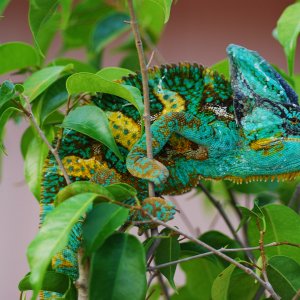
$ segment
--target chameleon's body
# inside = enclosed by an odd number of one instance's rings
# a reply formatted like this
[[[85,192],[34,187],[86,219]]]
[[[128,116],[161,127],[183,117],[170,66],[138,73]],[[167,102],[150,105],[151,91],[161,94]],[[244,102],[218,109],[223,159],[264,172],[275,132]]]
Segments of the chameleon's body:
[[[122,154],[126,158],[126,163],[119,160],[113,152],[104,146],[88,137],[65,129],[59,154],[72,181],[79,180],[91,180],[103,185],[107,185],[116,182],[123,182],[133,185],[139,192],[139,198],[144,199],[147,195],[147,179],[156,183],[156,192],[160,194],[181,194],[196,186],[200,179],[227,179],[237,182],[265,179],[269,178],[290,179],[296,176],[300,169],[300,110],[295,93],[271,67],[255,52],[233,45],[228,48],[231,65],[231,83],[215,72],[197,65],[183,64],[159,67],[149,70],[149,80],[154,160],[149,160],[146,156],[145,135],[141,136],[140,116],[135,107],[124,100],[110,95],[102,95],[93,99],[94,104],[106,111],[112,132]],[[53,158],[50,155],[45,168],[42,199],[42,219],[53,207],[53,198],[66,183]],[[74,228],[69,247],[54,258],[53,263],[56,269],[69,275],[73,278],[77,278],[76,253],[80,240],[80,224]],[[121,83],[142,89],[141,75],[124,77]]]

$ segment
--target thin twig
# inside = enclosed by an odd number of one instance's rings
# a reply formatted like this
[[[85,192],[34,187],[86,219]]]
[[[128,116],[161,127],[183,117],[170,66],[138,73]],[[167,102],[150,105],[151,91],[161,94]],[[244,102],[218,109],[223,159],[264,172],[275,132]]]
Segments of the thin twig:
[[[151,65],[152,61],[154,57],[155,52],[153,51],[152,51],[149,59],[147,65],[147,70]]]
[[[229,195],[230,203],[241,223],[243,217],[241,212],[238,208],[237,206],[238,204],[236,200],[235,196],[231,188],[227,188],[227,191]],[[247,222],[245,222],[242,227],[242,232],[244,240],[244,246],[247,247],[249,246],[248,230],[248,226]],[[252,261],[254,257],[251,251],[247,251],[247,255]]]
[[[189,219],[184,212],[180,207],[179,202],[174,198],[176,197],[169,197],[171,196],[167,197],[171,199],[171,200],[176,206],[180,211],[180,213],[179,215],[186,226],[190,232],[191,234],[196,235],[196,231]]]
[[[147,156],[149,159],[153,159],[152,140],[152,136],[150,126],[151,126],[150,119],[150,104],[149,93],[148,76],[148,72],[144,53],[143,46],[135,14],[133,6],[133,0],[128,0],[128,4],[130,15],[131,20],[130,22],[136,45],[138,55],[142,78],[143,93],[144,101],[144,113],[143,118],[145,126],[146,142],[147,152]],[[149,182],[149,197],[155,197],[154,187],[153,183]]]
[[[132,0],[127,0],[130,16],[130,23],[134,37],[137,51],[138,55],[142,78],[143,93],[144,105],[144,113],[143,118],[145,126],[146,142],[147,158],[153,159],[152,138],[151,130],[150,113],[150,101],[149,94],[148,75],[148,71],[142,42],[139,29],[136,18]],[[158,276],[159,282],[164,293],[166,300],[170,299],[168,293],[168,289],[163,280],[159,272],[158,271]],[[155,192],[154,185],[151,181],[148,184],[148,191],[149,197],[155,197]],[[148,253],[152,257],[154,253],[160,242],[159,240],[154,242]],[[159,234],[157,228],[153,228],[155,229],[151,229],[151,236],[158,236]]]
[[[144,32],[142,32],[145,43],[150,50],[154,53],[155,53],[155,59],[157,62],[157,63],[161,65],[166,63],[166,61],[165,59],[160,52],[147,33],[147,32],[142,31]]]
[[[31,121],[33,125],[37,131],[39,135],[45,143],[50,151],[54,157],[59,167],[62,172],[65,179],[67,185],[71,184],[71,181],[69,177],[59,156],[58,151],[59,146],[57,146],[54,149],[46,137],[44,133],[39,126],[33,114],[30,102],[28,97],[24,96],[27,106],[22,109],[25,114]],[[82,260],[84,255],[82,249],[79,249],[78,254],[78,259],[79,277],[76,282],[76,286],[78,290],[78,300],[88,300],[88,281],[89,267],[88,263],[83,263]]]
[[[292,299],[293,300],[298,300],[300,297],[300,288]]]
[[[149,214],[148,213],[149,218],[155,223],[171,230],[183,236],[201,246],[211,251],[211,252],[227,261],[243,271],[247,274],[249,275],[259,282],[271,295],[275,300],[279,300],[281,299],[269,284],[267,283],[257,275],[254,271],[238,262],[230,257],[209,245],[198,239],[180,230],[179,229],[168,224],[155,218]]]
[[[256,221],[257,227],[259,231],[260,236],[259,241],[260,250],[260,254],[262,261],[262,265],[261,272],[266,284],[268,284],[270,288],[270,290],[273,290],[273,293],[275,293],[271,284],[269,281],[266,270],[267,266],[267,259],[265,253],[264,238],[265,230],[261,228],[260,222],[259,221],[257,217]],[[273,294],[271,292],[269,293]]]
[[[237,234],[235,230],[233,225],[230,220],[223,208],[220,202],[213,197],[210,192],[206,189],[204,185],[200,182],[198,185],[202,190],[215,207],[218,211],[224,220],[229,229],[233,236],[239,244],[243,246],[243,243]]]
[[[196,259],[216,254],[215,253],[210,251],[211,252],[207,252],[188,257],[177,260],[162,264],[154,266],[148,267],[148,270],[152,271],[177,264],[180,263]],[[225,253],[229,253],[243,251],[248,251],[259,250],[261,249],[260,245],[255,247],[237,248],[221,248],[217,250],[220,252]],[[264,248],[272,247],[276,247],[284,245],[287,245],[296,247],[300,248],[300,244],[295,244],[287,242],[274,242],[264,245]]]
[[[162,290],[164,296],[166,300],[170,300],[170,297],[167,285],[165,283],[161,273],[159,271],[157,274],[157,278]]]
[[[39,126],[36,119],[35,118],[32,111],[30,102],[29,101],[28,97],[24,96],[25,102],[26,100],[27,105],[26,110],[24,107],[24,112],[29,119],[31,120],[33,125],[37,131],[39,135],[45,143],[50,151],[54,157],[58,165],[61,170],[66,181],[67,185],[71,184],[70,178],[69,177],[58,154],[58,152],[52,146],[49,142],[44,133]]]

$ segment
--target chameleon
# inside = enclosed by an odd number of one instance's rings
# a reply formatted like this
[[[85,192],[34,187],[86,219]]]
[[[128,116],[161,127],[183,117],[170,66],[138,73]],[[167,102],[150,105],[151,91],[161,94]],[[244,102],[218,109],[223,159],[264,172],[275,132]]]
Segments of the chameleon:
[[[184,63],[156,66],[148,70],[150,97],[152,143],[154,159],[147,158],[146,149],[146,138],[142,131],[142,126],[139,113],[135,107],[122,98],[107,94],[98,94],[92,97],[92,106],[97,106],[106,112],[112,134],[126,162],[120,160],[110,149],[85,135],[68,129],[64,129],[59,154],[71,181],[93,181],[104,186],[119,182],[127,183],[136,188],[140,199],[147,199],[147,185],[149,181],[155,183],[155,195],[175,195],[184,193],[197,186],[200,180],[229,180],[237,183],[264,180],[292,180],[300,173],[300,109],[297,95],[290,86],[274,68],[256,52],[231,43],[227,48],[230,67],[230,82],[222,74],[197,64]],[[41,221],[53,207],[53,200],[60,189],[67,185],[52,155],[50,153],[45,163],[42,186]],[[73,229],[68,246],[53,258],[52,266],[56,271],[69,275],[74,281],[78,276],[76,252],[80,244],[81,234],[81,223],[77,223]],[[142,91],[142,82],[141,73],[124,77],[119,83],[136,87]],[[43,296],[48,299],[56,295],[46,291]]]

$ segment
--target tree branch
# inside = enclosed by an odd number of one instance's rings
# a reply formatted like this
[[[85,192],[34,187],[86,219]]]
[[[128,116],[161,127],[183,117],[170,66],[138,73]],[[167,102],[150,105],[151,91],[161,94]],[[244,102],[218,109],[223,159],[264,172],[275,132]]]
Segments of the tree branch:
[[[31,105],[27,96],[23,96],[26,102],[27,106],[27,108],[24,108],[23,106],[23,110],[26,116],[31,120],[33,125],[37,131],[42,140],[43,140],[54,157],[58,165],[62,172],[68,186],[71,182],[70,179],[65,169],[56,149],[52,147],[52,146],[49,142],[44,133],[39,126],[36,119],[35,118],[32,111]]]
[[[30,102],[27,96],[23,96],[26,102],[27,106],[26,108],[22,107],[23,112],[29,119],[32,123],[41,138],[45,143],[50,151],[53,155],[59,167],[62,172],[65,179],[67,185],[71,184],[71,181],[69,177],[59,156],[58,152],[59,144],[54,149],[49,142],[44,133],[39,126],[33,114]],[[88,300],[88,284],[89,264],[83,264],[82,260],[84,255],[83,254],[83,250],[79,248],[78,255],[79,277],[76,282],[76,286],[78,290],[78,300]],[[68,106],[67,110],[71,109]]]
[[[148,270],[152,271],[177,264],[180,263],[200,258],[216,254],[210,250],[209,252],[207,252],[192,256],[162,264],[154,266],[148,267]],[[255,247],[235,248],[222,248],[218,249],[219,252],[226,253],[230,253],[234,252],[245,251],[260,250],[262,246],[257,246]],[[300,244],[295,244],[287,242],[275,242],[264,245],[264,248],[272,247],[276,247],[284,245],[286,245],[300,248]]]
[[[213,197],[210,192],[206,189],[204,185],[200,182],[198,185],[202,190],[215,207],[218,211],[224,220],[229,229],[233,236],[239,244],[243,246],[243,243],[237,234],[234,227],[226,213],[223,208],[220,202]]]
[[[137,51],[138,55],[142,78],[143,93],[144,107],[144,113],[143,118],[145,127],[147,155],[148,159],[153,159],[152,138],[151,130],[150,113],[150,102],[149,93],[148,76],[148,72],[147,65],[142,42],[139,29],[137,22],[132,0],[127,0],[130,16],[131,21],[130,22],[135,41]],[[163,291],[167,300],[169,299],[168,290],[163,280],[158,273],[158,278]],[[155,197],[155,192],[154,185],[152,182],[148,182],[149,197]],[[151,248],[151,256],[153,252],[154,253],[159,244],[159,241],[155,241]],[[159,234],[157,228],[151,230],[151,236],[158,236]]]
[[[142,78],[143,93],[144,107],[144,113],[143,117],[145,128],[146,139],[147,151],[147,157],[151,159],[153,158],[152,141],[152,136],[150,126],[151,126],[150,119],[150,103],[149,94],[148,75],[148,71],[145,57],[144,53],[143,46],[136,18],[132,0],[127,0],[130,14],[131,21],[130,22],[135,41],[137,51],[138,55],[141,72]],[[155,197],[154,187],[153,183],[149,182],[149,197]]]
[[[234,265],[252,277],[260,283],[271,295],[275,300],[279,300],[281,299],[275,292],[270,284],[266,282],[257,275],[254,271],[238,262],[230,257],[226,255],[218,250],[198,239],[194,237],[189,235],[175,227],[171,226],[166,223],[155,218],[149,214],[148,213],[149,218],[155,223],[163,226],[170,229],[175,232],[194,242],[199,245],[207,249],[213,253],[214,254],[222,258],[230,263]]]

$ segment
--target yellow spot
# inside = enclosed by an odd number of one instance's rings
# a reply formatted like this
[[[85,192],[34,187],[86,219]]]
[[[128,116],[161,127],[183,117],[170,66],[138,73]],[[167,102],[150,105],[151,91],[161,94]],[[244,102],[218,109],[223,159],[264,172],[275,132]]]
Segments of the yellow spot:
[[[95,157],[88,159],[82,159],[76,156],[66,156],[62,161],[68,175],[70,176],[91,179],[94,175],[95,173],[103,171],[108,169],[108,166],[106,162],[99,161],[95,159]],[[61,171],[60,170],[60,175],[62,175]]]
[[[185,104],[186,102],[183,97],[182,97],[177,93],[168,90],[156,91],[152,90],[155,95],[163,105],[164,107],[163,112],[162,110],[161,115],[163,115],[170,112],[179,112],[184,110],[185,108]],[[164,100],[164,96],[168,96],[168,98]]]
[[[138,124],[132,119],[126,116],[120,112],[109,112],[111,113],[107,113],[111,131],[117,143],[118,143],[128,150],[140,139],[141,133],[141,128],[139,124]]]
[[[281,139],[275,138],[264,138],[251,142],[250,147],[250,148],[256,151],[263,150],[264,150],[264,155],[271,155],[282,150],[283,150],[284,146]]]

